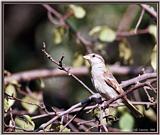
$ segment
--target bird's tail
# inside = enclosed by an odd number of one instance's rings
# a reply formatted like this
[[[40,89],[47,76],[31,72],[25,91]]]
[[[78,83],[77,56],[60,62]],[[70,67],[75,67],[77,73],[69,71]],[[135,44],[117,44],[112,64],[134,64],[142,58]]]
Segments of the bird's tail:
[[[127,107],[128,107],[133,115],[137,118],[143,117],[143,115],[131,102],[127,99],[123,100],[123,101]]]

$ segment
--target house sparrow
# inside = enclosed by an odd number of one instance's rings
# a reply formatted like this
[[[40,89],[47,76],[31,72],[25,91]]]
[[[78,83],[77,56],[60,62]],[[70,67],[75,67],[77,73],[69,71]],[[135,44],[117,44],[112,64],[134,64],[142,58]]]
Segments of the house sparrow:
[[[83,56],[86,60],[88,60],[91,66],[91,69],[92,81],[98,93],[100,93],[102,97],[103,97],[107,100],[111,99],[112,98],[117,97],[118,95],[123,93],[124,91],[121,87],[120,85],[109,70],[106,68],[104,59],[99,55],[94,53],[90,54]],[[132,114],[136,117],[140,117],[144,116],[138,111],[138,109],[134,106],[132,104],[126,96],[125,96],[121,99],[116,100],[117,103],[123,102],[130,110]]]

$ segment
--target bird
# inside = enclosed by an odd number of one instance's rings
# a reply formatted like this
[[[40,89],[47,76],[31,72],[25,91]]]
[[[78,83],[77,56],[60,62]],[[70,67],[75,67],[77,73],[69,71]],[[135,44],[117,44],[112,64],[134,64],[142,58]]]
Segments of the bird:
[[[101,96],[107,100],[114,98],[123,93],[124,93],[124,91],[118,82],[110,71],[108,67],[106,67],[104,59],[99,54],[93,53],[91,53],[84,56],[83,57],[89,62],[91,66],[91,70],[92,82],[96,90]],[[134,117],[138,118],[143,117],[143,115],[131,102],[127,97],[128,96],[125,96],[121,99],[116,100],[117,103],[121,103],[123,102],[129,109],[134,116]]]

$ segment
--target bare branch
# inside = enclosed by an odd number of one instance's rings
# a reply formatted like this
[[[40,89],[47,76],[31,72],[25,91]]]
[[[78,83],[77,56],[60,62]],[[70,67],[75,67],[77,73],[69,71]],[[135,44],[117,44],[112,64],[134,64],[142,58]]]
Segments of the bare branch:
[[[147,86],[147,83],[145,82],[143,83],[139,83],[134,87],[133,87],[130,89],[119,95],[118,96],[107,101],[107,104],[104,105],[105,109],[106,108],[112,103],[120,98],[121,98],[130,93],[134,91],[139,89],[141,87]],[[157,79],[155,79],[151,81],[151,83],[156,82],[157,82]]]
[[[62,116],[69,113],[74,109],[82,105],[82,103],[78,103],[72,106],[72,107],[65,111],[59,114],[47,122],[41,125],[36,131],[40,131],[44,129],[53,122]]]
[[[142,8],[141,14],[136,25],[134,32],[137,33],[137,30],[142,20],[143,16],[145,12],[144,8],[143,10]]]
[[[58,69],[35,69],[37,70],[33,70],[21,72],[13,74],[10,76],[5,77],[4,80],[5,84],[6,84],[13,81],[14,80],[15,80],[19,82],[35,80],[36,79],[43,78],[56,77],[67,76],[67,72],[66,74],[65,72]],[[71,74],[74,74],[78,76],[86,75],[89,71],[87,67],[81,67],[79,68],[71,68],[70,71]],[[71,67],[65,67],[68,69]]]
[[[71,76],[81,84],[83,85],[81,86],[83,86],[92,94],[94,94],[94,92],[87,86],[76,76],[69,71],[69,69],[66,69],[63,65],[62,63],[64,56],[62,56],[59,62],[58,62],[52,58],[52,57],[45,49],[45,45],[43,42],[43,47],[42,52],[46,55],[48,59],[52,61],[53,63],[57,65],[59,69],[64,71],[65,72],[70,76]]]
[[[123,88],[136,83],[142,81],[144,81],[148,79],[157,78],[157,73],[146,73],[144,74],[139,76],[132,79],[126,81],[122,81],[122,85],[121,83],[122,88]]]
[[[119,32],[115,33],[117,34],[117,39],[121,38],[122,37],[126,37],[135,36],[143,34],[145,34],[149,33],[149,32],[148,28],[144,29],[140,29],[136,30],[136,34],[135,31],[127,31]]]
[[[19,82],[35,80],[36,79],[43,78],[56,77],[67,76],[67,73],[63,71],[56,69],[38,69],[34,70],[26,71],[23,72],[15,73],[9,76],[6,76],[4,79],[4,83],[6,84],[11,82],[15,80]],[[137,75],[141,73],[142,72],[142,68],[136,67],[132,68],[134,67],[121,66],[117,65],[116,65],[109,66],[110,69],[113,74],[118,75],[128,75],[132,74]],[[81,76],[89,74],[89,69],[86,67],[72,67],[67,67],[65,68],[70,69],[70,73],[75,75],[77,76]],[[150,67],[148,67],[145,69],[149,71],[147,72],[150,72]]]
[[[149,14],[156,19],[157,22],[157,13],[154,9],[154,8],[146,4],[140,4],[141,7]]]
[[[70,24],[68,20],[67,22],[68,14],[71,15],[74,15],[70,13],[67,13],[67,15],[65,16],[62,15],[52,7],[51,6],[47,4],[43,4],[43,5],[47,11],[51,13],[57,17],[59,21],[59,23],[65,26],[65,27],[68,26],[71,30],[73,33],[73,35],[77,37],[77,38],[82,44],[86,50],[87,53],[91,53],[92,52],[91,45],[92,47],[92,42],[85,39],[79,32],[75,30],[71,24]],[[50,15],[49,18],[49,19],[52,23],[55,22],[51,16],[51,14],[47,14]]]

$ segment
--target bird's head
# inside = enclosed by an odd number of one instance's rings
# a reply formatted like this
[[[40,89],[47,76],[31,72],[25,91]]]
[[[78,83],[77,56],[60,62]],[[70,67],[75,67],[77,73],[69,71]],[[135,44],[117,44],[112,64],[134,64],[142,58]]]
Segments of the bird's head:
[[[101,58],[103,57],[99,55],[94,53],[93,53],[83,56],[86,60],[88,60],[91,65],[93,66],[99,64],[104,64],[105,63],[103,58]]]

